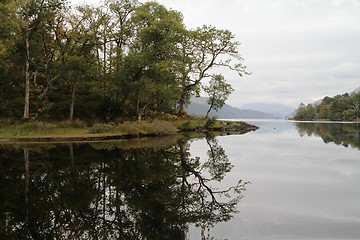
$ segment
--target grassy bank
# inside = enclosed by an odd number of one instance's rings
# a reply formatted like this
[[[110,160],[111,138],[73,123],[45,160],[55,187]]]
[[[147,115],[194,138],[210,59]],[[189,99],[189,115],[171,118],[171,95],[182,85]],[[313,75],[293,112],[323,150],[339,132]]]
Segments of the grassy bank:
[[[111,123],[97,123],[89,126],[84,122],[80,121],[50,122],[38,122],[16,123],[2,122],[0,125],[0,142],[31,142],[38,141],[42,142],[55,141],[94,141],[112,139],[132,138],[148,136],[157,136],[174,135],[180,133],[202,133],[212,131],[231,133],[243,133],[258,129],[254,126],[243,122],[231,122],[212,119],[185,119],[173,121],[156,120],[137,122],[125,122],[117,124]]]

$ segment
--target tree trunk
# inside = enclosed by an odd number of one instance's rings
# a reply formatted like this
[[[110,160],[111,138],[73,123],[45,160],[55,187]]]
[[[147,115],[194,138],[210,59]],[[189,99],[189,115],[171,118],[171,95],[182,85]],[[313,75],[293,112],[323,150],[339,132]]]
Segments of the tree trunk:
[[[72,121],[73,120],[74,112],[75,98],[76,90],[75,83],[72,84],[71,100],[70,106],[69,119],[70,120]]]
[[[205,116],[206,120],[207,119],[210,112],[213,108],[214,102],[214,101],[212,98],[210,106]]]
[[[103,97],[104,99],[107,93],[106,88],[106,86],[107,64],[107,47],[106,43],[107,41],[106,37],[102,40],[104,41],[103,44]],[[106,34],[105,31],[104,34]]]
[[[184,89],[183,92],[181,95],[179,102],[178,115],[184,115],[186,112],[185,108],[186,102],[186,94],[187,96],[186,92],[187,93]]]
[[[186,97],[188,94],[188,90],[186,86],[186,79],[184,76],[183,79],[181,81],[181,89],[182,91],[179,102],[179,106],[178,115],[185,115],[186,113],[185,107],[186,103]]]
[[[26,33],[25,42],[26,46],[25,67],[25,93],[24,106],[24,110],[23,119],[27,120],[28,118],[29,120],[29,114],[30,110],[29,109],[30,101],[29,96],[30,98],[30,45],[29,40],[30,42],[29,30],[30,32],[29,25],[29,19],[27,15],[26,24]]]
[[[211,110],[211,106],[206,113],[205,118],[206,119],[207,119],[210,112]]]

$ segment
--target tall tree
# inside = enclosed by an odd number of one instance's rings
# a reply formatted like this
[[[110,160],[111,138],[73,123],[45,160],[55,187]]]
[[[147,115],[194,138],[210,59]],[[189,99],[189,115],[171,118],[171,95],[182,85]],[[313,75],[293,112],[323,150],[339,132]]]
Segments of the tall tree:
[[[24,41],[25,83],[25,90],[24,111],[23,118],[28,120],[30,112],[30,81],[33,77],[35,87],[37,84],[37,76],[46,79],[45,89],[48,89],[49,82],[51,79],[50,70],[50,66],[56,57],[56,54],[54,49],[54,38],[53,29],[56,23],[56,18],[61,15],[61,11],[65,6],[65,0],[27,0],[23,2],[22,10]],[[42,96],[47,94],[41,94]]]
[[[179,55],[177,45],[180,41],[180,37],[184,29],[181,14],[172,10],[168,10],[163,6],[155,2],[148,2],[137,8],[132,18],[133,28],[135,32],[135,36],[129,49],[129,53],[126,59],[125,72],[129,74],[128,79],[128,88],[132,90],[128,95],[136,105],[135,113],[139,121],[149,108],[158,109],[162,107],[164,103],[175,102],[177,94],[174,94],[177,88],[176,75],[176,60]]]
[[[197,93],[201,90],[201,83],[213,75],[209,71],[215,67],[225,67],[237,72],[241,76],[247,73],[246,68],[242,63],[243,60],[238,51],[238,47],[240,43],[234,40],[234,36],[230,31],[218,29],[213,26],[205,26],[190,31],[182,38],[182,42],[180,46],[182,54],[182,63],[180,74],[180,82],[181,94],[179,101],[178,114],[185,114],[185,106],[187,101],[192,94]]]
[[[76,94],[76,90],[80,83],[85,84],[85,80],[92,78],[90,76],[95,74],[94,68],[96,47],[98,44],[97,32],[98,22],[93,22],[92,17],[93,9],[88,7],[79,7],[76,12],[69,14],[67,18],[68,30],[62,32],[63,37],[65,40],[64,45],[62,48],[62,65],[61,69],[62,73],[62,77],[65,81],[70,90],[69,120],[73,120],[74,114]]]
[[[23,119],[29,119],[30,107],[30,99],[29,101],[30,95],[30,29],[31,31],[30,22],[31,14],[30,3],[31,3],[29,0],[25,2],[24,10],[25,32],[25,93],[24,106],[24,110]]]
[[[19,7],[15,1],[8,0],[0,2],[0,79],[0,117],[5,116],[22,116],[21,110],[18,111],[20,106],[18,106],[19,99],[18,95],[19,89],[18,85],[20,84],[19,79],[23,83],[22,73],[23,65],[18,63],[20,62],[17,53],[16,55],[18,44],[23,38],[21,35],[21,28],[22,22],[18,15]],[[23,106],[23,99],[20,100],[20,105]],[[23,58],[22,54],[21,58]]]
[[[224,76],[220,74],[218,74],[212,76],[210,82],[209,80],[209,85],[204,87],[205,92],[208,94],[209,98],[208,100],[209,108],[206,114],[205,118],[208,118],[208,116],[211,110],[213,110],[217,111],[223,107],[228,97],[234,90],[229,83],[226,82]]]

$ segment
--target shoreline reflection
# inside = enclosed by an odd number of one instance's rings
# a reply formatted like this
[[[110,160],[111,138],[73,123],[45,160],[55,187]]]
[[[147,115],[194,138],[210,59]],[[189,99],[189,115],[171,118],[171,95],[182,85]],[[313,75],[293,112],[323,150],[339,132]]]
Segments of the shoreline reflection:
[[[305,135],[309,136],[313,136],[322,138],[323,142],[327,144],[328,143],[335,143],[336,145],[340,145],[346,147],[350,146],[360,150],[360,138],[359,123],[334,123],[330,124],[326,123],[295,122],[296,129],[301,137],[305,136]]]
[[[202,228],[208,228],[219,222],[228,221],[237,211],[237,205],[241,199],[247,183],[240,181],[234,186],[226,189],[217,189],[212,186],[214,182],[220,182],[233,167],[224,151],[215,138],[208,137],[207,141],[209,148],[207,152],[208,158],[203,161],[189,152],[189,143],[183,139],[171,147],[143,148],[133,148],[121,149],[114,143],[71,144],[55,145],[34,145],[0,146],[0,208],[1,212],[0,223],[0,238],[46,239],[186,239],[189,225],[194,224]]]

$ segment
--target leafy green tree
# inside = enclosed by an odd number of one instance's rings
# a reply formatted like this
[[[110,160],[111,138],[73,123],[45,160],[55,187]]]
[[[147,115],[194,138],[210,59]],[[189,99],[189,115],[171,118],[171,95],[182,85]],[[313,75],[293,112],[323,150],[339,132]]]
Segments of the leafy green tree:
[[[359,119],[360,109],[360,100],[355,100],[353,103],[353,107],[356,113],[356,117],[357,121]]]
[[[211,110],[213,110],[217,111],[223,107],[228,97],[234,90],[229,83],[226,82],[224,77],[220,74],[212,76],[208,86],[204,87],[205,92],[208,94],[209,98],[208,100],[209,108],[206,114],[205,118],[208,118],[208,116]]]
[[[327,97],[323,98],[320,104],[314,105],[310,104],[307,106],[301,103],[294,118],[297,120],[306,120],[323,119],[327,119],[333,121],[353,121],[358,119],[359,115],[360,97],[360,93],[354,93],[350,95],[347,93],[340,95],[340,94],[333,97]]]
[[[329,109],[330,111],[331,105],[332,104],[326,104],[322,103],[319,107],[318,116],[319,119],[328,119]]]
[[[135,35],[129,48],[129,53],[126,58],[124,70],[127,82],[125,88],[127,92],[126,98],[135,104],[136,119],[141,120],[144,114],[150,109],[157,110],[161,109],[164,103],[174,102],[176,98],[177,94],[173,94],[177,88],[176,75],[176,65],[174,60],[179,55],[177,45],[180,35],[184,28],[181,14],[175,11],[166,9],[165,7],[154,2],[148,2],[136,8],[131,20],[132,22]]]
[[[182,53],[180,67],[180,82],[181,94],[179,101],[178,113],[181,114],[185,113],[185,106],[191,95],[198,94],[201,89],[201,84],[207,79],[211,78],[210,70],[216,67],[224,67],[237,72],[241,76],[247,73],[245,67],[242,63],[242,58],[238,51],[239,42],[234,41],[234,36],[229,30],[223,30],[210,26],[203,26],[189,31],[183,35],[180,47]]]
[[[295,120],[304,120],[308,121],[310,120],[314,120],[316,115],[315,107],[311,104],[309,104],[306,106],[302,103],[301,103],[294,117]]]
[[[339,121],[343,120],[343,114],[345,110],[347,110],[349,105],[348,104],[346,100],[346,98],[347,96],[346,96],[339,95],[335,96],[330,108],[328,116],[330,120],[335,121]]]
[[[25,0],[20,7],[21,18],[23,21],[22,27],[24,47],[20,48],[19,54],[24,56],[25,87],[24,113],[22,118],[27,119],[30,117],[30,97],[36,95],[40,95],[40,99],[47,94],[50,82],[55,74],[52,67],[58,56],[55,43],[54,45],[54,29],[58,26],[57,21],[65,7],[65,1],[63,0],[48,1],[32,0]],[[45,89],[43,93],[41,88]],[[38,89],[41,93],[36,92]],[[29,81],[33,80],[33,84]]]
[[[219,98],[221,94],[213,92],[216,88],[211,79],[214,67],[225,67],[235,71],[241,75],[246,74],[238,49],[239,43],[235,41],[231,32],[210,26],[204,26],[190,31],[185,28],[181,13],[168,9],[156,2],[141,3],[136,0],[106,0],[97,7],[82,5],[71,7],[66,0],[21,0],[17,1],[5,0],[0,2],[0,75],[1,79],[0,86],[0,116],[22,118],[27,120],[40,119],[62,119],[68,115],[70,120],[78,116],[84,118],[99,118],[110,120],[119,117],[141,119],[154,112],[183,113],[185,106],[191,95],[196,94],[203,90],[211,91],[214,109],[226,99]]]
[[[14,1],[0,1],[0,79],[0,117],[17,117],[21,116],[21,109],[23,105],[23,100],[19,98],[20,93],[22,97],[23,92],[20,92],[20,85],[23,84],[22,73],[23,65],[19,63],[22,62],[17,54],[18,50],[18,45],[22,38],[21,33],[21,28],[22,22],[19,16],[19,5]]]
[[[88,8],[83,8],[79,7],[76,12],[73,13],[68,16],[67,22],[71,29],[62,31],[63,38],[65,39],[62,49],[62,65],[60,71],[62,72],[62,76],[70,90],[69,119],[73,121],[74,115],[76,92],[79,87],[85,88],[89,88],[88,81],[91,77],[89,76],[96,74],[96,70],[94,71],[96,59],[94,52],[97,44],[96,37],[97,32],[93,24],[90,13]]]
[[[108,54],[107,58],[108,60],[107,75],[109,79],[109,87],[106,91],[107,93],[104,99],[103,96],[104,105],[109,109],[110,115],[106,117],[109,118],[118,112],[119,106],[124,104],[126,94],[124,91],[124,83],[128,80],[123,78],[123,70],[125,63],[125,58],[127,57],[135,32],[133,31],[131,19],[136,9],[141,4],[136,0],[107,0],[103,7],[105,10],[107,5],[109,10],[106,10],[110,16],[109,23],[110,27],[107,29],[111,30],[108,34],[108,51],[106,51]]]

